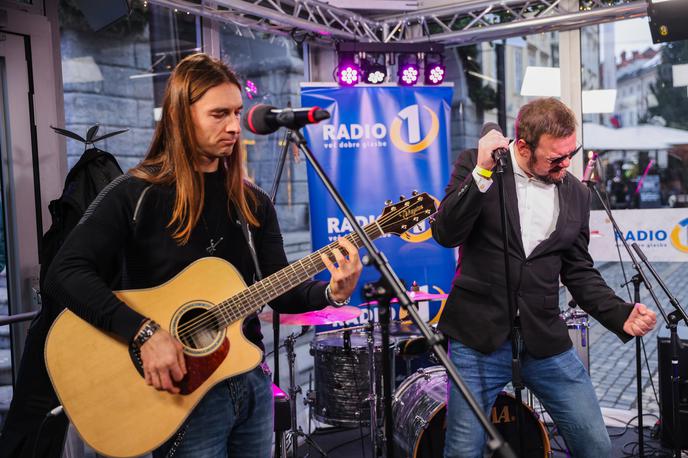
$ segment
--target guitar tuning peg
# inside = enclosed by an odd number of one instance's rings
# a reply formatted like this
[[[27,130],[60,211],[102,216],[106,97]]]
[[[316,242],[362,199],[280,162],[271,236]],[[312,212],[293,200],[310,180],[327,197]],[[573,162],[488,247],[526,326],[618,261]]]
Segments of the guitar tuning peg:
[[[393,202],[393,201],[389,199],[385,201],[385,206],[390,206]]]
[[[402,194],[399,199],[402,200],[406,200],[406,197]]]
[[[418,195],[419,194],[418,190],[413,190],[412,192],[412,196],[414,196],[414,197]]]

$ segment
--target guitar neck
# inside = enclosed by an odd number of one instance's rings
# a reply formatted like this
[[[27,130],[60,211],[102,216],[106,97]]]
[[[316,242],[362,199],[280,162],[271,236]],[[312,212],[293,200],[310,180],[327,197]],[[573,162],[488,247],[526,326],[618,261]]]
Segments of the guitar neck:
[[[287,266],[228,299],[217,304],[213,310],[219,325],[225,327],[256,312],[265,304],[276,298],[325,269],[326,267],[321,258],[322,253],[334,260],[333,249],[338,249],[346,255],[346,251],[336,241],[307,256]],[[385,233],[377,222],[373,222],[363,228],[366,234],[373,240],[381,236]],[[362,245],[362,241],[356,233],[351,233],[344,237],[359,249]]]

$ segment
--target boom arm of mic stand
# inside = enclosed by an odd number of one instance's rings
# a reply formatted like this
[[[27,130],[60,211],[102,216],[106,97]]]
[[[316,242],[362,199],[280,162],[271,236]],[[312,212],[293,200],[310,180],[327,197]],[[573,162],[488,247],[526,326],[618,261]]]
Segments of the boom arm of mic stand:
[[[305,139],[300,131],[291,131],[290,139],[296,144],[306,157],[331,196],[347,218],[368,252],[373,264],[389,284],[395,297],[399,300],[400,306],[405,307],[425,338],[430,342],[434,342],[433,350],[438,358],[447,369],[448,376],[459,389],[490,438],[487,444],[491,451],[499,450],[502,457],[507,458],[515,458],[514,454],[494,426],[488,419],[475,399],[459,376],[457,370],[440,347],[436,337],[431,334],[430,330],[413,306],[400,280],[392,269],[384,255],[376,247],[357,221],[353,214],[335,188],[310,150]],[[387,458],[392,458],[394,453],[393,444],[393,437],[386,437],[387,449]],[[387,423],[391,425],[391,419],[386,419]],[[388,398],[387,403],[392,401]]]

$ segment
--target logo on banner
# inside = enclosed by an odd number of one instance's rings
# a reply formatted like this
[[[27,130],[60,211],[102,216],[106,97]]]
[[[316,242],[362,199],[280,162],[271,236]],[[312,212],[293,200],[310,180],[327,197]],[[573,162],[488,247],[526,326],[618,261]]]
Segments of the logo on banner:
[[[419,105],[415,104],[407,107],[400,111],[390,126],[390,138],[395,147],[402,151],[410,153],[416,153],[426,149],[434,142],[438,135],[439,131],[439,121],[436,113],[425,105],[421,106],[430,117],[431,125],[425,137],[421,137],[421,113]],[[405,122],[407,126],[408,138],[408,142],[402,139],[402,128]]]
[[[670,236],[671,241],[675,248],[683,252],[688,253],[688,217],[679,222],[673,229]]]
[[[401,239],[411,243],[419,243],[424,242],[428,240],[432,237],[432,233],[430,225],[429,220],[423,220],[420,224],[416,225],[401,236]],[[435,202],[438,208],[441,202],[435,197],[431,196]]]

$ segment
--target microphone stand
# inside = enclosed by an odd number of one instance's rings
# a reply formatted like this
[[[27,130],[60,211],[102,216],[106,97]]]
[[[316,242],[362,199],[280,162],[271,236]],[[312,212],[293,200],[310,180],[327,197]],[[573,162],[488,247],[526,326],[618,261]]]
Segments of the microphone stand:
[[[273,355],[273,383],[278,386],[280,385],[280,369],[279,353],[280,327],[279,312],[274,309],[272,318],[273,336],[273,340],[275,348]],[[276,198],[290,143],[290,131],[286,131],[283,140],[283,146],[279,158],[270,194],[271,203],[276,204]],[[281,457],[281,440],[275,440],[275,457]],[[293,443],[292,447],[294,451],[294,457],[296,455],[298,436],[293,437]],[[292,412],[293,419],[296,419],[296,413]],[[295,408],[296,404],[295,402],[291,405]],[[296,429],[296,423],[291,426]]]
[[[414,322],[420,330],[423,336],[431,346],[438,359],[446,369],[448,376],[462,393],[470,407],[488,434],[487,445],[491,452],[498,451],[501,457],[515,458],[514,454],[510,448],[487,417],[459,375],[456,368],[441,347],[441,339],[434,335],[413,305],[398,277],[392,269],[383,253],[379,251],[362,228],[310,150],[302,133],[298,130],[292,130],[290,134],[290,139],[304,154],[325,187],[348,220],[364,246],[368,251],[371,263],[380,273],[389,286],[392,294],[398,298],[401,307],[405,307]],[[385,416],[385,440],[386,458],[394,457],[393,422],[391,416]],[[392,409],[391,389],[392,381],[392,372],[388,370],[382,375],[385,382],[385,414],[391,413]],[[383,357],[386,348],[383,342]],[[385,364],[387,369],[392,364]],[[381,313],[390,313],[386,311]]]
[[[671,385],[672,411],[672,433],[674,457],[681,458],[680,414],[679,401],[679,393],[681,382],[679,367],[679,363],[680,353],[682,345],[677,333],[677,325],[682,320],[688,327],[688,316],[676,298],[671,292],[635,241],[632,246],[641,260],[648,269],[668,298],[675,310],[667,316],[659,305],[653,291],[651,286],[648,285],[653,298],[662,312],[670,331],[670,353],[672,370]]]
[[[640,285],[644,284],[661,314],[668,326],[671,326],[671,321],[660,305],[659,301],[654,292],[650,283],[628,244],[613,216],[611,210],[602,197],[595,184],[595,179],[591,179],[584,182],[595,194],[613,226],[615,236],[620,239],[630,259],[633,266],[637,273],[633,276],[631,281],[634,287],[634,304],[640,303]],[[637,400],[638,422],[638,450],[640,458],[644,457],[643,415],[642,396],[642,368],[641,345],[642,337],[638,335],[635,339],[636,361],[636,380]]]
[[[509,228],[507,215],[505,190],[503,180],[504,171],[507,166],[508,149],[497,149],[493,154],[496,165],[494,169],[497,179],[500,204],[500,214],[502,238],[504,257],[506,292],[511,324],[512,357],[512,383],[517,403],[516,414],[516,421],[518,442],[516,448],[521,457],[525,457],[523,425],[525,421],[521,407],[522,403],[522,391],[525,386],[521,374],[521,339],[520,324],[516,315],[517,309],[511,287],[509,252]]]

